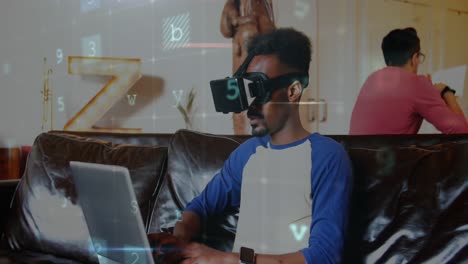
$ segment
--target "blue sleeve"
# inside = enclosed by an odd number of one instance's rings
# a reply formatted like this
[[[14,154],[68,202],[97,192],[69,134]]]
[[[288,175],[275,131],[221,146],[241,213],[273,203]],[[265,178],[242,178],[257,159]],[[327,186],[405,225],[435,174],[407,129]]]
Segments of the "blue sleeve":
[[[212,179],[207,185],[200,195],[196,197],[187,205],[185,210],[194,212],[202,218],[206,218],[207,216],[220,214],[227,209],[234,208],[238,208],[240,205],[240,195],[242,180],[242,175],[243,169],[249,158],[255,149],[255,140],[248,140],[234,151],[225,162],[222,168]]]
[[[346,229],[347,228],[349,207],[353,180],[351,163],[347,154],[340,144],[329,139],[312,146],[312,196],[312,221],[310,229],[309,243],[309,247],[301,250],[308,264],[313,263],[340,263],[341,261]]]

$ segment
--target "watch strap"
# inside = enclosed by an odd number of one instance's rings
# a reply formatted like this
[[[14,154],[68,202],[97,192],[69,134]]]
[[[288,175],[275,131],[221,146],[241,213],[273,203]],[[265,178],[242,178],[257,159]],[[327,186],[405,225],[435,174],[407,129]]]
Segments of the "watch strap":
[[[255,256],[256,258],[255,252],[253,249],[245,247],[241,247],[240,250],[240,258],[239,263],[242,264],[255,264]]]
[[[452,92],[454,95],[456,92],[456,91],[452,89],[448,86],[446,86],[441,92],[441,97],[444,97],[445,93],[448,92]]]

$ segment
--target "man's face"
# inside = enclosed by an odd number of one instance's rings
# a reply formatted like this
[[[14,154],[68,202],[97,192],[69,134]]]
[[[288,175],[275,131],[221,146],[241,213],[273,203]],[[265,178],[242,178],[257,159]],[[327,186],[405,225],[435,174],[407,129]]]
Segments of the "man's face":
[[[264,104],[259,103],[256,99],[251,104],[248,109],[247,115],[250,121],[253,136],[261,137],[269,134],[273,134],[282,129],[288,119],[289,113],[289,109],[288,98],[286,89],[282,88],[274,91],[271,96],[271,100]],[[253,58],[248,67],[246,72],[261,72],[267,75],[270,79],[284,74],[288,72],[288,69],[284,66],[280,64],[278,58],[274,55],[258,55]]]

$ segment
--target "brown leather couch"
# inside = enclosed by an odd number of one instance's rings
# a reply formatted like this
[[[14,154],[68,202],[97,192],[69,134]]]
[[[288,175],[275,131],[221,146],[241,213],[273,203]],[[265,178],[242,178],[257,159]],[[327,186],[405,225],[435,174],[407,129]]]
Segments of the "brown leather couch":
[[[218,136],[182,130],[174,134],[123,134],[75,133],[55,131],[39,135],[35,141],[21,182],[0,182],[0,231],[2,235],[0,250],[0,263],[98,263],[81,210],[77,203],[75,191],[67,161],[76,160],[121,165],[129,168],[134,188],[148,234],[171,229],[186,204],[203,189],[206,181],[219,169],[232,151],[248,137],[244,136]],[[468,135],[416,135],[412,136],[330,136],[344,145],[353,162],[355,179],[348,237],[345,246],[345,263],[468,263]],[[222,250],[229,250],[233,242],[236,226],[236,212],[229,212],[206,223],[200,241]]]

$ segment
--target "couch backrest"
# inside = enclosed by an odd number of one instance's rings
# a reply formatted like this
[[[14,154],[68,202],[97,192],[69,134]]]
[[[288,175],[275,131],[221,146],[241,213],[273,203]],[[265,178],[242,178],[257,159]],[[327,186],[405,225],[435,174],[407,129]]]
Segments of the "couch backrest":
[[[461,262],[468,259],[466,252],[468,231],[465,226],[468,221],[468,187],[468,135],[447,136],[443,135],[418,135],[412,136],[331,136],[344,145],[350,156],[353,166],[355,179],[350,216],[349,232],[347,236],[344,263],[395,263],[416,262],[443,263],[448,261]],[[169,147],[167,173],[157,199],[150,230],[158,232],[174,225],[181,211],[190,200],[202,191],[204,186],[239,143],[250,137],[246,136],[225,137],[209,135],[184,130],[176,133]],[[215,220],[216,224],[208,224],[204,234],[204,242],[220,249],[230,249],[234,238],[237,219],[235,213],[231,212]]]
[[[149,231],[151,233],[164,231],[174,226],[176,221],[180,218],[180,213],[191,200],[201,192],[214,175],[218,172],[233,150],[239,146],[239,142],[231,138],[226,137],[199,133],[186,130],[181,130],[176,133],[171,141],[168,150],[168,164],[166,173],[158,196],[154,208]],[[200,238],[202,242],[220,250],[231,250],[237,223],[237,212],[229,212],[218,218],[212,218],[208,221],[204,223],[204,231]]]
[[[468,231],[464,227],[468,221],[468,191],[467,187],[468,165],[468,144],[447,142],[436,145],[423,147],[417,146],[402,147],[398,146],[370,147],[371,148],[353,147],[347,149],[353,164],[355,180],[348,238],[346,245],[346,260],[358,263],[427,263],[446,263],[450,261],[461,263],[468,258],[466,252]]]
[[[152,146],[121,145],[101,140],[61,134],[45,133],[38,136],[29,155],[25,172],[15,194],[6,229],[6,238],[10,248],[17,251],[26,250],[51,254],[84,262],[97,262],[96,256],[82,211],[79,205],[69,166],[70,160],[123,166],[128,168],[132,179],[133,186],[143,219],[147,225],[152,209],[152,201],[161,182],[167,156],[167,148]]]
[[[98,139],[110,142],[114,144],[130,144],[134,145],[157,146],[168,146],[172,137],[175,134],[165,134],[133,133],[116,133],[100,132],[78,131],[50,131],[49,133],[55,134],[59,134],[74,135],[82,137]]]
[[[332,138],[343,145],[346,149],[353,148],[374,148],[397,147],[408,147],[412,146],[421,147],[437,145],[449,142],[464,143],[468,143],[468,134],[455,134],[451,135],[437,134],[419,134],[417,135],[347,135],[329,135],[328,137]]]
[[[355,179],[348,237],[345,248],[345,263],[423,263],[443,263],[448,262],[461,263],[468,260],[467,246],[468,234],[466,227],[468,220],[468,161],[468,135],[358,136],[339,136],[330,136],[344,145],[350,156],[354,169]],[[186,204],[202,190],[207,182],[221,167],[232,151],[250,136],[219,136],[182,130],[173,135],[161,134],[98,134],[98,138],[110,140],[112,142],[156,145],[161,144],[169,148],[167,171],[152,197],[147,197],[150,201],[152,208],[148,223],[148,232],[157,232],[172,227]],[[222,250],[232,247],[236,225],[236,212],[231,212],[206,224],[203,241]],[[20,190],[15,197],[15,207],[15,216],[31,222],[25,213],[32,205],[20,205],[31,201],[28,191],[32,177],[26,172]],[[41,148],[35,147],[27,169],[31,173],[56,159],[64,159],[52,154],[59,149],[51,149],[44,155],[36,152]],[[31,230],[29,226],[18,224],[13,226],[24,228],[33,234],[28,236],[29,241],[18,239],[20,247],[49,252],[57,249],[57,245],[52,244],[42,248],[38,244],[39,239],[37,230]],[[41,184],[60,183],[61,175],[67,171],[51,174],[51,179],[41,176]],[[52,196],[58,196],[60,202],[67,188],[59,187]],[[78,132],[82,137],[94,135]],[[83,260],[83,254],[79,253],[79,258]],[[18,228],[9,233],[18,232]],[[37,141],[43,142],[40,136]],[[14,237],[21,237],[22,233]]]

